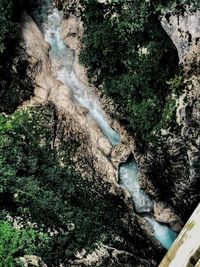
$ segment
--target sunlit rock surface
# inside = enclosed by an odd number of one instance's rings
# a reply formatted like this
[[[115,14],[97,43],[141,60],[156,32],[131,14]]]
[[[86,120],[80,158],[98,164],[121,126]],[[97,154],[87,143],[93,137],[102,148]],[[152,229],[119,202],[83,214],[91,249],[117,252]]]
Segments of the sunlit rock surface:
[[[189,57],[193,58],[198,56],[199,58],[200,40],[200,10],[196,10],[195,12],[190,10],[190,9],[189,5],[182,14],[178,13],[177,15],[176,12],[175,12],[171,14],[169,12],[169,16],[163,16],[161,20],[161,24],[172,40],[176,47],[178,52],[180,63],[182,63],[186,58],[188,59]]]

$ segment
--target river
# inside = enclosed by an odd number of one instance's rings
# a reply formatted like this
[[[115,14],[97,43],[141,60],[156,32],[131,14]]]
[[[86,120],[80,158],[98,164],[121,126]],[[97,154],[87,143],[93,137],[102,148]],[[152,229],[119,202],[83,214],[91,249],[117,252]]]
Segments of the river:
[[[43,31],[45,36],[45,40],[52,46],[49,55],[52,66],[56,64],[56,68],[53,68],[53,74],[57,80],[59,80],[70,88],[73,96],[74,102],[90,110],[88,116],[92,117],[96,121],[103,133],[108,139],[113,146],[120,144],[120,136],[108,123],[106,119],[106,115],[102,108],[100,103],[95,96],[91,93],[89,88],[80,82],[73,68],[74,56],[74,51],[64,44],[61,38],[61,34],[62,12],[60,12],[55,8],[51,10],[48,16],[48,21],[43,24]],[[157,223],[151,214],[153,209],[153,202],[150,198],[140,187],[138,180],[138,175],[139,171],[136,163],[134,160],[130,160],[120,166],[119,171],[120,181],[121,185],[128,190],[132,198],[132,201],[135,208],[136,212],[146,219],[154,232],[155,238],[161,243],[164,248],[169,249],[176,237],[176,233],[171,230],[169,226]]]

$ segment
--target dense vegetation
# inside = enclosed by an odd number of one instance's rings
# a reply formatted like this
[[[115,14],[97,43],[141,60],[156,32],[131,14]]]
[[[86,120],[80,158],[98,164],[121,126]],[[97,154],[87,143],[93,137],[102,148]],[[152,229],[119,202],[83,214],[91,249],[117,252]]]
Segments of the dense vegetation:
[[[48,236],[42,233],[43,232],[38,233],[38,232],[30,228],[25,228],[20,230],[18,229],[13,228],[13,227],[10,222],[6,221],[0,221],[0,237],[1,235],[0,244],[0,266],[2,267],[7,266],[5,267],[22,266],[19,259],[17,261],[16,258],[18,258],[24,255],[29,255],[38,254],[40,250],[48,244]]]
[[[0,0],[0,115],[0,266],[5,267],[19,266],[18,258],[27,254],[32,254],[40,256],[48,266],[57,266],[62,262],[66,263],[84,249],[89,252],[100,242],[128,251],[125,242],[120,242],[125,235],[132,243],[134,236],[130,238],[124,226],[124,219],[126,215],[126,207],[121,199],[109,193],[110,185],[101,183],[102,178],[94,168],[92,155],[88,153],[89,145],[87,139],[81,129],[77,129],[73,122],[59,117],[53,105],[42,106],[13,113],[24,100],[29,98],[33,91],[26,57],[19,45],[20,41],[20,29],[19,25],[21,10],[20,1],[8,0]],[[118,118],[131,130],[135,130],[143,139],[148,139],[154,132],[167,125],[174,116],[176,100],[170,97],[171,92],[177,94],[182,86],[182,75],[173,76],[177,71],[177,57],[175,49],[161,27],[158,16],[166,1],[154,1],[151,5],[146,1],[142,0],[127,1],[125,6],[122,1],[110,1],[110,4],[100,4],[93,0],[81,1],[83,9],[82,14],[85,27],[85,34],[83,38],[84,47],[81,52],[80,59],[88,68],[88,75],[96,85],[102,85],[102,93],[108,95],[112,98],[122,115]],[[26,8],[36,17],[39,23],[44,20],[52,0],[35,1],[25,1]],[[39,9],[43,8],[42,17]],[[1,112],[12,113],[11,116]]]
[[[88,252],[92,250],[101,242],[123,250],[127,249],[127,243],[121,241],[125,235],[132,244],[136,235],[130,238],[124,225],[124,221],[129,222],[126,207],[123,201],[109,192],[111,185],[101,182],[102,178],[94,168],[92,155],[87,153],[89,146],[87,139],[79,129],[73,130],[73,122],[58,117],[55,108],[51,105],[23,110],[15,111],[18,106],[26,99],[30,97],[33,90],[31,79],[27,74],[32,72],[28,68],[27,57],[21,48],[20,29],[21,1],[0,0],[1,29],[0,36],[0,81],[1,85],[0,92],[0,196],[0,233],[1,237],[0,248],[0,267],[7,267],[21,266],[19,258],[27,254],[38,255],[49,266],[57,266],[62,262],[66,263],[84,249]],[[33,11],[31,1],[27,1],[25,6]],[[34,1],[36,10],[41,5],[41,1]],[[88,174],[81,174],[77,166],[85,173],[84,167]],[[44,0],[45,6],[52,1]],[[32,14],[38,18],[37,10]],[[46,8],[44,13],[44,17],[49,8]],[[67,121],[64,126],[61,121]],[[141,234],[139,228],[137,232]]]
[[[83,38],[83,47],[80,56],[80,60],[88,69],[89,78],[99,87],[102,93],[110,96],[114,101],[119,112],[119,118],[131,131],[133,130],[144,140],[149,140],[161,126],[166,127],[163,123],[168,121],[164,118],[167,109],[171,117],[169,121],[174,117],[174,108],[175,102],[169,97],[172,91],[171,83],[174,83],[179,75],[174,76],[178,71],[178,61],[176,49],[167,35],[162,28],[159,19],[159,15],[163,7],[166,7],[166,1],[144,1],[139,0],[129,1],[110,1],[105,4],[101,4],[96,1],[89,0],[87,1],[81,1],[83,9],[82,16],[85,30]],[[181,4],[177,2],[177,7],[181,8]],[[168,5],[175,1],[167,1]]]
[[[2,241],[2,256],[3,262],[9,261],[13,258],[21,256],[28,250],[29,246],[25,246],[30,232],[34,233],[34,237],[30,239],[32,248],[29,252],[40,256],[48,264],[58,266],[60,262],[67,262],[78,251],[85,249],[89,251],[94,248],[96,243],[101,242],[108,244],[116,244],[115,237],[126,233],[121,220],[126,212],[123,202],[108,193],[109,187],[102,184],[101,179],[96,171],[94,176],[82,176],[77,169],[77,157],[80,165],[81,158],[76,155],[81,155],[83,164],[89,169],[93,167],[87,154],[87,138],[83,137],[83,133],[79,130],[76,134],[72,132],[72,124],[70,120],[64,127],[57,116],[52,105],[44,107],[40,107],[23,111],[19,111],[10,116],[0,115],[0,197],[1,219],[5,221],[8,215],[15,219],[20,226],[21,222],[26,229],[31,224],[32,230],[25,230],[20,234],[6,223],[2,222],[3,232],[5,226],[8,231],[5,230],[6,238],[11,240],[10,246],[15,246],[7,260],[6,242]],[[17,249],[17,243],[26,242]],[[38,241],[41,235],[45,242]],[[84,145],[84,153],[80,148]],[[5,264],[1,266],[9,266]]]
[[[0,112],[4,111],[9,113],[13,112],[22,101],[28,99],[32,93],[33,89],[31,85],[31,81],[27,74],[28,72],[27,59],[25,53],[21,48],[19,44],[21,40],[20,26],[21,14],[22,8],[20,4],[20,0],[16,1],[12,0],[0,0],[0,66],[0,101],[1,103],[0,108]]]

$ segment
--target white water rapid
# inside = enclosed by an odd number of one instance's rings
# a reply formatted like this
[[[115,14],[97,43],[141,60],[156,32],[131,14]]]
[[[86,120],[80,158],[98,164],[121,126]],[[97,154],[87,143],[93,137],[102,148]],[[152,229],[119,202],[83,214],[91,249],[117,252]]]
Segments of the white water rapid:
[[[56,78],[62,82],[70,88],[73,95],[74,101],[80,105],[87,108],[89,110],[89,114],[97,123],[104,134],[109,140],[112,145],[116,145],[120,143],[120,137],[118,133],[111,128],[106,120],[105,114],[100,104],[96,98],[92,94],[88,88],[80,82],[73,69],[74,56],[74,52],[70,48],[66,46],[61,38],[61,33],[62,13],[55,8],[49,15],[47,23],[45,23],[43,27],[45,35],[45,39],[51,46],[50,57],[52,61],[56,62],[57,67],[55,68],[57,69],[54,74]]]
[[[137,213],[141,213],[145,214],[144,218],[148,221],[154,232],[154,234],[157,240],[161,243],[164,248],[169,249],[173,243],[177,236],[175,232],[169,227],[167,225],[161,224],[155,221],[155,219],[151,216],[151,212],[153,209],[153,202],[149,197],[140,187],[138,180],[139,169],[135,161],[131,160],[129,160],[129,161],[121,165],[119,169],[120,183],[123,186],[128,190],[132,198],[133,204]]]
[[[148,213],[152,211],[153,207],[153,203],[145,192],[141,190],[139,185],[137,176],[138,176],[139,171],[137,165],[134,161],[131,161],[124,164],[122,164],[119,170],[120,181],[122,185],[126,188],[127,188],[131,195],[132,199],[135,209],[138,213]]]
[[[65,45],[61,38],[61,33],[62,13],[54,8],[48,16],[48,21],[43,26],[45,40],[52,46],[49,54],[52,66],[56,65],[54,72],[55,77],[70,88],[75,102],[82,106],[86,107],[89,111],[89,115],[95,120],[104,134],[109,140],[113,146],[120,143],[120,135],[111,128],[106,120],[105,114],[101,107],[100,103],[98,101],[92,94],[88,88],[80,82],[73,69],[74,53],[70,48]],[[150,214],[153,208],[153,202],[144,191],[140,189],[137,177],[139,171],[135,162],[131,161],[121,165],[119,172],[121,183],[130,192],[135,208],[138,213],[146,213]],[[170,247],[174,240],[176,235],[169,227],[157,223],[151,216],[145,217],[153,228],[155,236],[166,249]]]

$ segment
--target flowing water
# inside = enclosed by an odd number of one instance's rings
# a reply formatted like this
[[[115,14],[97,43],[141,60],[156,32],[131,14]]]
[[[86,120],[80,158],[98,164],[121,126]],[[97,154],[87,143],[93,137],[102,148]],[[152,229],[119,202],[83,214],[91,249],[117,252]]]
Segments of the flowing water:
[[[48,21],[43,26],[46,41],[52,46],[49,55],[53,66],[56,65],[54,72],[55,77],[70,88],[75,102],[82,106],[86,107],[89,111],[89,115],[97,122],[104,135],[108,138],[112,145],[116,145],[120,143],[120,137],[118,133],[111,128],[106,120],[105,114],[101,107],[101,106],[97,99],[91,94],[89,89],[79,81],[73,69],[74,53],[70,48],[65,45],[61,38],[61,31],[62,13],[55,9],[54,8],[48,16]],[[168,226],[160,224],[153,219],[150,215],[153,208],[153,202],[145,192],[141,190],[138,181],[138,175],[139,171],[137,165],[134,161],[130,161],[121,165],[119,172],[121,184],[130,192],[135,209],[139,213],[149,213],[149,216],[145,217],[153,229],[155,236],[166,249],[170,247],[176,237],[176,235]]]
[[[171,247],[177,236],[177,234],[169,227],[167,225],[161,224],[155,221],[155,219],[151,217],[147,217],[147,215],[145,218],[149,223],[153,229],[154,231],[155,237],[162,245],[162,246],[168,250]]]
[[[136,162],[132,161],[130,161],[126,163],[121,165],[119,169],[119,173],[121,185],[122,185],[126,188],[127,188],[131,195],[134,206],[137,213],[147,213],[152,211],[153,207],[153,202],[143,190],[141,190],[138,181],[138,175],[139,171]]]
[[[153,210],[153,202],[149,197],[140,187],[138,180],[139,169],[135,161],[134,160],[130,160],[120,166],[119,170],[120,184],[126,188],[129,192],[131,196],[136,212],[141,214],[144,213],[149,215],[143,217],[148,221],[154,232],[154,234],[157,240],[161,243],[164,248],[169,249],[173,243],[176,238],[176,234],[171,228],[166,225],[158,223],[154,219],[151,215],[151,211]]]
[[[97,123],[105,136],[108,138],[112,145],[116,145],[120,143],[120,138],[119,134],[110,127],[108,123],[104,112],[100,104],[97,99],[93,96],[88,88],[80,82],[73,69],[74,56],[74,52],[68,47],[64,44],[61,38],[61,33],[62,13],[55,9],[49,14],[47,23],[44,26],[45,40],[51,45],[50,58],[56,63],[57,67],[55,72],[55,77],[66,85],[70,88],[73,95],[74,101],[80,105],[87,108],[89,110],[89,114]]]

